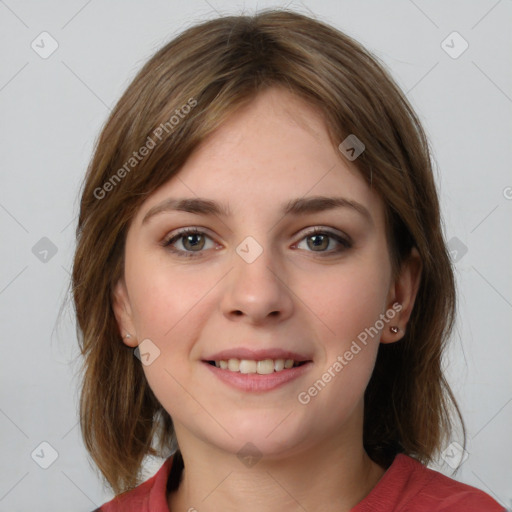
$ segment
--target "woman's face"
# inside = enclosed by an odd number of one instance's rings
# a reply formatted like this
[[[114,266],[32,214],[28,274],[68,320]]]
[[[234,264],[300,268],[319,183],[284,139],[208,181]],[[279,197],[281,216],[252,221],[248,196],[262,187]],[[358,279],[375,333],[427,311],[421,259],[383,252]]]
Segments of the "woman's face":
[[[249,106],[237,112],[200,147],[176,175],[147,199],[136,215],[127,234],[124,277],[115,289],[115,311],[122,333],[130,332],[129,346],[139,343],[144,372],[155,395],[172,417],[180,443],[192,438],[235,454],[249,441],[264,455],[277,456],[349,435],[361,436],[363,395],[374,366],[379,341],[394,341],[388,327],[400,324],[399,315],[391,306],[399,298],[392,277],[385,231],[383,203],[349,162],[332,146],[320,115],[311,106],[275,87],[259,95]],[[298,367],[281,369],[288,359],[301,363]],[[185,228],[195,230],[197,234],[179,234]],[[183,210],[173,208],[181,202]]]

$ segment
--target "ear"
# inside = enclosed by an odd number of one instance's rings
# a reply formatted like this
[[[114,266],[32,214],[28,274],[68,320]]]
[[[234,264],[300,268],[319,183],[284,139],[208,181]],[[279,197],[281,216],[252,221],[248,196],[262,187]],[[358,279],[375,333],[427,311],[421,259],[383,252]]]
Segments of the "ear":
[[[127,345],[131,347],[136,347],[138,343],[135,329],[132,317],[132,312],[124,278],[120,278],[114,287],[112,294],[112,300],[114,313],[116,318],[122,340]],[[128,333],[131,337],[125,337]]]
[[[388,300],[387,311],[393,311],[397,314],[391,319],[382,332],[381,339],[381,343],[392,343],[400,340],[405,334],[407,324],[411,315],[421,280],[422,266],[422,260],[416,248],[413,248],[410,254],[402,263],[399,274],[395,281],[391,285],[388,296]],[[390,327],[398,327],[399,331],[395,333],[391,331]]]

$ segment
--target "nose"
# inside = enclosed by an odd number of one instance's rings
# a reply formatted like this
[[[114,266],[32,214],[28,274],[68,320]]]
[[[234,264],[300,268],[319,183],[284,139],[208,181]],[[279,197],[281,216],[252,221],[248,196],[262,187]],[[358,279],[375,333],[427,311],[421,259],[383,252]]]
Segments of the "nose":
[[[232,321],[242,321],[256,325],[271,321],[280,322],[292,315],[293,305],[293,294],[288,284],[283,268],[266,248],[254,261],[245,259],[236,252],[233,256],[234,267],[227,277],[221,302],[222,312]]]

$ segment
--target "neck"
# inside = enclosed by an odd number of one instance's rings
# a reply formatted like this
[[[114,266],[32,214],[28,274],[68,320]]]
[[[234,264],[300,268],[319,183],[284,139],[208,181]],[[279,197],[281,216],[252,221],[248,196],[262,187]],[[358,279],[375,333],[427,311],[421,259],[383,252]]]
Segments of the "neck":
[[[282,458],[272,458],[264,457],[252,465],[245,466],[236,455],[197,443],[188,445],[182,453],[185,466],[179,488],[169,495],[169,507],[171,511],[211,512],[220,510],[254,512],[263,510],[284,512],[302,510],[318,510],[338,512],[348,511],[361,501],[368,494],[385,472],[383,468],[374,463],[365,452],[361,443],[342,443],[338,437],[335,442],[324,443]]]

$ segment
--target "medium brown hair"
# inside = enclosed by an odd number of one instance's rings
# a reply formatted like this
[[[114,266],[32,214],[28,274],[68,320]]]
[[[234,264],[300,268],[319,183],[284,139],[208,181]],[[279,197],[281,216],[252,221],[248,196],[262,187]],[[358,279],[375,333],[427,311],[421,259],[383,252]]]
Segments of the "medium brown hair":
[[[456,413],[464,431],[461,415],[441,369],[443,349],[453,326],[455,310],[454,275],[443,237],[439,206],[427,138],[412,107],[380,62],[356,41],[328,25],[298,13],[282,10],[269,10],[250,16],[223,17],[192,26],[161,49],[144,65],[113,110],[100,136],[82,188],[72,280],[79,341],[84,360],[79,419],[86,448],[116,494],[138,485],[144,456],[167,453],[175,439],[171,419],[150,390],[139,360],[122,341],[112,307],[113,287],[123,274],[124,244],[127,230],[139,206],[151,194],[175,175],[200,143],[241,106],[251,101],[261,91],[272,86],[283,87],[317,108],[325,120],[334,146],[353,133],[367,146],[354,164],[384,202],[391,259],[395,276],[414,246],[422,259],[422,277],[415,304],[403,340],[379,347],[375,369],[365,393],[363,441],[370,458],[387,467],[397,453],[406,453],[425,463],[433,459],[452,427],[452,412]],[[195,104],[133,168],[126,166],[135,151],[143,146],[184,104]]]

